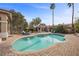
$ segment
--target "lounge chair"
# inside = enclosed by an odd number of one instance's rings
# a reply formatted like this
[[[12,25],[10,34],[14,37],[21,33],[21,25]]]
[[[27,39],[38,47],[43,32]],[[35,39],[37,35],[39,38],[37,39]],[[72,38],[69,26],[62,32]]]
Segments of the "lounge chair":
[[[25,35],[29,35],[31,33],[23,31],[22,32],[21,34]]]

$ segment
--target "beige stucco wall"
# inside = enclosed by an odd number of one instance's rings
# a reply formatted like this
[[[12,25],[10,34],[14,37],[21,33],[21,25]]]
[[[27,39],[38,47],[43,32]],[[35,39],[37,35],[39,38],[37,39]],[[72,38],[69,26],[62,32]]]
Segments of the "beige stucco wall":
[[[4,14],[0,13],[1,21],[7,21],[5,22],[1,22],[1,33],[7,33],[7,35],[10,31],[10,27],[8,25],[8,20],[7,22],[8,18],[6,14]]]
[[[7,28],[6,30],[7,24],[7,22],[1,22],[1,32],[7,32]],[[1,20],[2,21],[7,21],[7,16],[4,14],[0,14]],[[6,26],[5,26],[5,25],[6,25]]]

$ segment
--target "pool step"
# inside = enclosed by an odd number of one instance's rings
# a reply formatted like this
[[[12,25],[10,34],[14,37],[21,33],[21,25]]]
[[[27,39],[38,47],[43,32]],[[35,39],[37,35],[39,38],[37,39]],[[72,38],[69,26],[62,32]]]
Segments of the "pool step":
[[[31,45],[21,49],[18,51],[23,51],[27,49],[36,44],[40,42],[40,40],[39,40],[35,42]]]

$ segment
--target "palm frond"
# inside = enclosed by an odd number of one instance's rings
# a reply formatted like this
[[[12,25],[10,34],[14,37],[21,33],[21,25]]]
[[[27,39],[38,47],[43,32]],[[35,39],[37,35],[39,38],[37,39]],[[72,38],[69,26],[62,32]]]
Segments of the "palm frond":
[[[70,3],[66,4],[70,7],[72,6],[72,3]]]
[[[55,3],[52,3],[50,7],[50,9],[55,9]]]

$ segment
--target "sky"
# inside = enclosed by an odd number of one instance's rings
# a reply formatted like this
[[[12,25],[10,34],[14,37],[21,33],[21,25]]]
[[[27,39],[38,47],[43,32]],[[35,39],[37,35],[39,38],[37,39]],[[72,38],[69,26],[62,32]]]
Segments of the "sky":
[[[18,12],[21,12],[24,16],[27,22],[30,23],[31,22],[33,18],[40,17],[42,21],[41,23],[46,23],[44,24],[51,25],[52,23],[52,10],[50,10],[50,4],[48,3],[0,3],[0,8],[3,9],[13,9]],[[55,6],[56,4],[55,11],[55,17],[54,15],[55,18],[54,23],[55,25],[60,24],[64,24],[62,23],[66,24],[70,24],[72,20],[71,21],[71,17],[72,13],[71,14],[72,10],[72,9],[67,6],[67,3],[56,3]],[[79,4],[75,4],[75,17],[79,17]],[[75,19],[74,20],[75,22]]]

